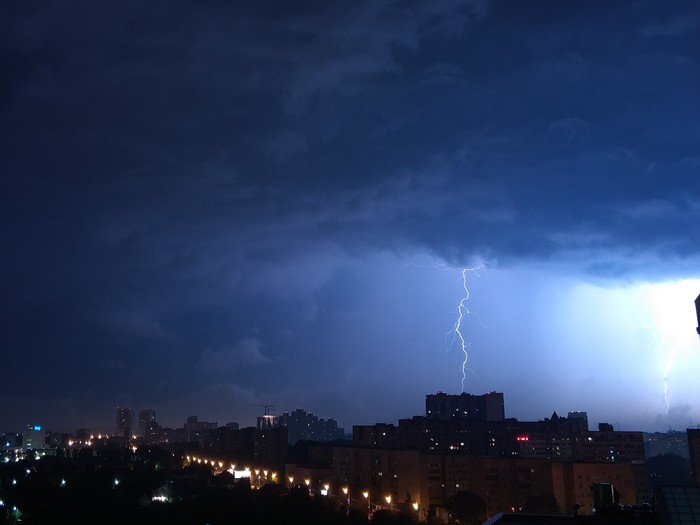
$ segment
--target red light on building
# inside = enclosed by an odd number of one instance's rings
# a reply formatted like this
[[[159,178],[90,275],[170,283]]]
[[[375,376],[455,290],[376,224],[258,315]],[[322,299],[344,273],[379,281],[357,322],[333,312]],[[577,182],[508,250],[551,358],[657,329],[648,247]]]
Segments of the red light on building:
[[[526,442],[529,441],[529,437],[526,435],[516,436],[516,441],[522,442]]]

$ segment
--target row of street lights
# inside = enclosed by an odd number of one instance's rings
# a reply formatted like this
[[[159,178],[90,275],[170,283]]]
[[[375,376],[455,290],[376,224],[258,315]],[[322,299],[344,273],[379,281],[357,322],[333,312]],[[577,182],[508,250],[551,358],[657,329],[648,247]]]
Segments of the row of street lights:
[[[252,484],[256,489],[267,482],[278,483],[277,473],[268,471],[267,469],[253,469],[252,472],[248,466],[241,470],[236,470],[236,465],[231,463],[230,468],[225,469],[226,462],[202,458],[188,455],[186,458],[188,463],[210,464],[215,470],[218,465],[218,470],[226,470],[237,477],[248,477],[253,483]],[[349,510],[351,502],[350,488],[342,485],[341,490]],[[366,490],[360,493],[367,502],[368,516],[372,511],[372,506],[370,492]],[[331,497],[331,483],[324,483],[319,491],[321,495]],[[389,494],[383,497],[389,510],[393,510],[393,496]],[[303,482],[309,492],[311,492],[311,478],[304,478]],[[291,489],[294,485],[294,475],[287,476]],[[412,502],[412,507],[417,513],[419,510],[419,502]]]
[[[198,463],[198,464],[211,465],[213,470],[226,471],[233,475],[236,479],[241,478],[247,478],[251,481],[251,485],[255,488],[259,488],[263,485],[269,482],[274,483],[278,483],[278,476],[277,472],[266,469],[262,469],[256,468],[252,470],[246,466],[241,469],[237,469],[237,464],[231,463],[229,468],[225,468],[227,463],[223,461],[212,460],[188,455],[186,457],[188,464]]]
[[[350,490],[348,486],[342,486],[341,489],[346,503],[349,509],[351,501]],[[371,496],[369,491],[366,490],[361,492],[361,494],[367,502],[368,515],[370,515],[372,507],[371,500]],[[321,495],[331,497],[330,486],[329,482],[322,485],[323,489],[320,491]],[[393,499],[391,494],[384,496],[384,499],[389,509],[393,511]],[[311,493],[311,478],[304,478],[303,483]],[[419,502],[412,502],[412,507],[417,513],[419,510]],[[290,485],[290,488],[294,486],[294,476],[288,476],[288,480]]]

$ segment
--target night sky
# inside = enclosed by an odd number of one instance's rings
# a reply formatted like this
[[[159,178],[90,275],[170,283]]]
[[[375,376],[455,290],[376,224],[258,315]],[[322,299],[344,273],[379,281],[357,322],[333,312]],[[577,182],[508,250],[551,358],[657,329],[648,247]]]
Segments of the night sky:
[[[116,405],[155,408],[162,425],[181,427],[186,417],[252,426],[266,403],[278,414],[300,407],[349,427],[423,414],[426,393],[461,393],[463,352],[451,343],[463,290],[461,268],[481,268],[466,274],[469,294],[461,331],[470,347],[464,390],[471,393],[504,392],[507,417],[535,420],[576,410],[588,411],[591,427],[604,420],[623,430],[664,430],[700,424],[700,351],[693,301],[700,292],[700,11],[696,1],[309,1],[8,1],[0,5],[0,349],[0,430],[19,430],[37,422],[55,430],[114,429]]]

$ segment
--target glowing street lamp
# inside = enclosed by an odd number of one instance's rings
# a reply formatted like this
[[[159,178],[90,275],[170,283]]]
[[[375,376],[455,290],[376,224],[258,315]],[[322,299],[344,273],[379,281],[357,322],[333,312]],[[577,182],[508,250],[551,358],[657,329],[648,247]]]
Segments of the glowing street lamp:
[[[290,485],[290,489],[293,485],[294,479],[294,476],[290,476],[292,475],[288,476],[288,478]]]
[[[392,510],[393,510],[393,508],[391,504],[392,502],[392,497],[391,495],[387,495],[386,497],[385,495],[385,500]]]
[[[349,514],[350,499],[349,492],[349,487],[345,486],[344,485],[341,489],[344,495],[345,495],[347,507],[347,513]]]
[[[368,503],[368,517],[369,515],[371,510],[370,495],[369,491],[363,491],[362,494],[365,499],[367,499]]]
[[[325,485],[324,483],[324,487],[325,493],[322,495],[330,496],[330,490],[329,492],[330,486],[330,484],[326,483]]]
[[[417,502],[413,502],[412,505],[413,508],[417,513],[419,509],[419,503]]]

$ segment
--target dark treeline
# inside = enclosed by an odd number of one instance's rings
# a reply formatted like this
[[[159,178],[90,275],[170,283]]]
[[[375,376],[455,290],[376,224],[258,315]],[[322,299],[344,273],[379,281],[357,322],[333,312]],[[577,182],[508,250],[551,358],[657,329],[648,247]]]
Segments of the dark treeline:
[[[247,479],[236,480],[227,472],[214,476],[210,467],[196,464],[182,468],[179,460],[169,452],[155,447],[141,447],[135,454],[127,449],[106,450],[94,457],[89,455],[67,458],[46,456],[38,460],[29,459],[0,465],[0,523],[49,524],[120,524],[218,525],[223,524],[329,524],[366,525],[368,521],[367,510],[349,509],[338,499],[318,496],[301,487],[289,489],[282,485],[272,484],[254,490]],[[374,514],[373,523],[412,525],[417,523],[416,517],[388,511],[379,511]]]

